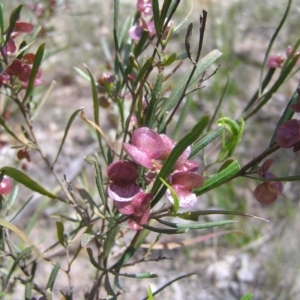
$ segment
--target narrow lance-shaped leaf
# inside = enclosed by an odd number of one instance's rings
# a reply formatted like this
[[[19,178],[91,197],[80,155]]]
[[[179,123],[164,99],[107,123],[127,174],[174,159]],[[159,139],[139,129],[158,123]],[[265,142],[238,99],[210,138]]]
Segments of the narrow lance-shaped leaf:
[[[32,296],[31,290],[32,292],[32,282],[28,281],[25,284],[24,299],[27,300],[32,299],[31,295]],[[1,296],[0,294],[0,298],[1,300]]]
[[[174,128],[173,139],[177,141],[181,132],[184,128],[184,123],[188,116],[190,112],[190,108],[193,100],[191,93],[190,95],[188,95],[186,100],[181,110],[178,121],[177,120],[176,127]]]
[[[289,120],[293,117],[294,113],[294,112],[290,107],[297,102],[298,97],[298,93],[297,91],[300,87],[300,85],[299,85],[289,101],[284,111],[279,120],[273,133],[272,137],[270,141],[269,146],[270,148],[274,143],[276,138],[276,134],[279,126],[285,122]]]
[[[142,53],[146,48],[148,44],[149,32],[147,31],[143,31],[140,39],[137,44],[134,48],[133,51],[135,59],[136,58],[140,57],[140,56]],[[127,75],[132,69],[132,68],[128,68],[126,71]]]
[[[148,58],[140,70],[140,71],[137,76],[135,80],[135,85],[140,82],[143,77],[149,68],[152,67],[153,59],[151,56],[150,58]]]
[[[25,249],[20,253],[17,256],[14,260],[14,262],[10,268],[8,273],[6,277],[4,283],[3,281],[1,289],[5,290],[10,279],[15,270],[18,266],[19,262],[26,257],[32,252],[33,248],[33,246],[32,246]]]
[[[95,171],[96,171],[96,175],[95,180],[96,178],[96,183],[99,195],[101,199],[103,204],[107,209],[109,211],[107,204],[104,187],[103,185],[102,174],[100,166],[98,162],[95,157],[89,156],[88,156],[84,158],[89,164],[94,165]]]
[[[248,217],[260,220],[265,222],[269,222],[269,221],[263,218],[253,215],[241,212],[232,211],[220,210],[202,210],[198,211],[194,211],[186,212],[175,215],[177,217],[187,220],[198,221],[199,217],[199,216],[212,215],[218,214],[219,215],[231,215],[235,216]]]
[[[294,45],[286,60],[284,62],[283,66],[281,70],[281,74],[285,72],[286,68],[287,68],[291,61],[292,60],[297,56],[297,54],[299,59],[298,49],[300,45],[300,38],[299,38]]]
[[[59,148],[58,152],[52,165],[52,167],[54,166],[60,154],[64,144],[66,138],[72,123],[79,112],[82,111],[83,108],[80,108],[74,112],[71,116],[67,124],[66,128],[64,132],[64,135]]]
[[[179,200],[177,195],[173,188],[164,180],[161,177],[160,179],[166,187],[170,190],[173,200],[172,212],[175,214],[177,214],[179,207]]]
[[[89,76],[83,71],[80,69],[76,67],[73,67],[73,68],[81,77],[90,82],[91,80]]]
[[[175,60],[176,62],[177,57],[176,53],[172,53],[171,55],[164,60],[161,64],[161,65],[165,67],[171,65]]]
[[[118,31],[117,30],[118,26],[119,14],[119,0],[114,0],[114,30]]]
[[[51,273],[48,281],[46,286],[46,290],[50,289],[51,292],[53,289],[54,284],[57,277],[58,273],[60,269],[60,262],[57,262],[53,269]]]
[[[108,258],[109,258],[109,254],[111,253],[111,250],[114,245],[116,236],[119,232],[120,228],[119,226],[113,226],[113,224],[110,224],[111,228],[107,234],[107,238],[105,240],[103,248],[104,262],[104,267],[106,267]]]
[[[104,281],[105,292],[106,290],[108,297],[106,298],[111,299],[117,299],[117,297],[113,288],[111,285],[109,275],[106,273]]]
[[[221,133],[225,130],[225,126],[221,126],[216,129],[210,132],[204,136],[197,142],[192,146],[192,149],[189,159],[196,155],[199,151],[203,149],[215,139],[219,136],[221,135]]]
[[[13,131],[9,128],[4,120],[0,114],[0,125],[5,129],[7,133],[11,135],[14,139],[22,144],[24,144],[24,142],[17,137]]]
[[[94,117],[94,121],[96,125],[100,128],[99,115],[99,104],[97,88],[96,83],[93,76],[88,68],[86,66],[86,69],[89,75],[92,89],[93,107]],[[97,135],[98,143],[103,157],[106,162],[106,156],[103,145],[102,146],[102,141],[100,132],[98,130],[96,131]]]
[[[45,258],[42,252],[40,252],[38,248],[34,245],[34,243],[30,241],[28,237],[18,228],[13,224],[7,221],[0,217],[0,226],[2,226],[10,230],[20,237],[25,243],[34,248],[32,249],[42,258],[46,260],[49,260]]]
[[[187,228],[181,229],[183,228],[174,228],[170,229],[166,228],[159,228],[144,224],[143,226],[144,228],[149,230],[153,232],[164,234],[182,234],[187,232],[188,230]]]
[[[238,163],[236,161],[232,161],[227,167],[215,175],[205,181],[203,186],[192,191],[198,196],[205,193],[210,190],[215,188],[221,185],[227,181],[240,171],[240,167]]]
[[[152,0],[153,15],[154,25],[155,23],[156,34],[159,35],[160,31],[160,16],[159,5],[159,1],[157,0]]]
[[[217,105],[216,106],[214,110],[214,113],[207,128],[207,132],[208,131],[210,130],[212,125],[215,121],[215,119],[217,115],[218,114],[222,104],[225,97],[225,95],[228,89],[229,81],[229,75],[228,73],[227,78],[226,84],[225,86],[222,93]]]
[[[281,20],[272,37],[269,43],[265,56],[261,70],[260,79],[259,89],[259,93],[257,94],[261,95],[261,91],[263,74],[267,59],[271,50],[273,44],[283,25],[286,20],[289,13],[292,2],[292,0],[288,0],[288,4],[286,5],[286,9],[284,14]]]
[[[145,124],[146,127],[153,128],[153,126],[156,114],[158,101],[159,101],[159,97],[162,86],[163,76],[163,74],[159,74],[156,81],[152,91],[151,93],[151,97],[149,105],[147,110],[147,114]]]
[[[148,297],[147,300],[154,300],[153,294],[151,288],[150,284],[149,286],[148,284],[147,293]]]
[[[159,18],[159,22],[158,26],[159,32],[158,30],[159,34],[163,29],[165,21],[167,17],[167,14],[171,6],[172,2],[172,0],[164,0],[163,3],[163,5],[161,10],[161,14]]]
[[[44,188],[39,184],[24,173],[12,167],[7,166],[0,169],[0,172],[3,173],[12,178],[21,184],[22,184],[28,188],[33,191],[49,197],[53,199],[58,199],[64,202],[66,202],[65,200],[55,195]]]
[[[173,228],[184,229],[202,229],[214,227],[219,226],[229,225],[230,224],[237,223],[237,221],[231,220],[225,220],[213,222],[209,222],[197,224],[184,224],[176,223],[165,221],[161,219],[157,219],[160,223]]]
[[[162,183],[160,178],[164,179],[165,178],[169,175],[172,170],[173,167],[177,160],[180,156],[185,150],[185,149],[197,140],[204,130],[207,125],[209,121],[209,116],[205,115],[194,127],[186,136],[177,143],[170,154],[167,159],[164,163],[162,168],[157,176],[152,188],[151,193],[156,194],[160,188],[162,184]]]
[[[250,293],[245,295],[239,300],[252,300],[253,298],[253,294]]]
[[[117,263],[112,266],[111,269],[115,269],[118,272],[122,267],[135,253],[140,247],[150,233],[150,231],[146,229],[141,229],[143,230],[138,231],[132,241],[134,241],[126,250],[123,254],[121,258],[119,259]]]
[[[262,80],[261,91],[262,93],[272,78],[274,73],[276,69],[274,68],[269,68],[268,72],[265,77],[263,81]],[[248,111],[257,100],[259,95],[259,90],[257,90],[247,104],[243,111],[244,112]]]
[[[146,272],[144,273],[128,274],[127,273],[125,274],[120,273],[117,275],[131,278],[141,279],[150,278],[154,278],[158,277],[158,275],[154,273],[150,272]]]
[[[101,265],[97,263],[98,262],[94,259],[93,254],[93,253],[92,249],[88,248],[86,250],[89,256],[89,258],[91,263],[95,268],[104,272],[106,271]]]
[[[114,17],[113,15],[114,21],[113,31],[114,39],[114,47],[116,51],[114,67],[114,72],[116,76],[119,76],[119,72],[121,68],[122,70],[120,55],[119,51],[120,53],[118,38],[118,33],[117,35],[118,29],[119,11],[119,0],[114,0]]]
[[[271,99],[272,99],[273,94],[277,91],[282,84],[287,78],[299,59],[299,57],[295,56],[286,67],[277,80],[270,89],[270,90],[265,93],[261,100],[257,105],[257,106],[243,119],[246,120],[255,114]],[[299,41],[300,43],[300,38]]]
[[[164,104],[159,114],[159,117],[162,117],[163,114],[173,108],[181,98],[185,88],[187,82],[188,82],[190,75],[188,72],[178,83],[174,89],[173,89],[171,94],[167,101]],[[217,50],[213,50],[202,59],[199,62],[196,70],[191,80],[189,85],[190,87],[197,83],[199,80],[201,74],[219,58],[222,54],[221,52]]]
[[[61,221],[57,221],[56,223],[57,235],[59,243],[64,247],[66,246],[65,242],[64,233],[64,226],[62,222]]]
[[[225,126],[229,133],[228,137],[224,134],[222,145],[222,148],[218,157],[218,161],[222,161],[225,159],[230,158],[239,142],[240,142],[242,134],[243,134],[244,127],[244,123],[243,119],[240,119],[238,123],[236,121],[226,117],[223,117],[217,121],[217,125]]]
[[[154,296],[160,293],[161,291],[175,282],[184,278],[189,277],[198,273],[189,273],[184,275],[183,275],[176,278],[168,282],[153,293],[153,297]],[[151,300],[146,297],[147,298],[142,298],[142,300]]]
[[[0,3],[0,47],[2,46],[4,31],[4,18],[3,9],[3,5],[4,4]]]
[[[11,14],[10,18],[9,25],[7,32],[5,42],[5,46],[6,44],[10,38],[13,31],[16,23],[19,18],[23,5],[19,5]]]
[[[35,80],[39,70],[40,65],[41,65],[44,53],[45,45],[44,43],[40,45],[35,55],[35,56],[28,84],[26,90],[23,100],[24,103],[31,94],[34,86],[34,84]]]

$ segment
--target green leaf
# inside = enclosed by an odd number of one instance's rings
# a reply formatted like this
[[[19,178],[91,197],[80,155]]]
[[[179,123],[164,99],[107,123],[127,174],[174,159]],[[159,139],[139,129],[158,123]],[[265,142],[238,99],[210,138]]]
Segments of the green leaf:
[[[96,206],[97,208],[97,205],[90,194],[88,192],[85,188],[77,186],[76,185],[76,189],[79,193],[82,199],[83,200],[90,205],[90,206],[93,211]]]
[[[51,292],[53,289],[54,284],[57,276],[60,269],[60,262],[57,262],[52,271],[49,278],[46,286],[46,290],[50,289]]]
[[[219,226],[222,226],[230,224],[237,223],[237,221],[231,220],[225,220],[213,222],[209,222],[197,224],[184,224],[176,223],[165,221],[161,219],[157,219],[158,223],[159,221],[160,223],[173,228],[184,229],[201,229]]]
[[[254,294],[250,293],[245,295],[239,300],[252,300],[253,299],[253,295]]]
[[[261,91],[262,93],[272,78],[274,73],[276,69],[274,68],[269,68],[268,72],[265,77],[262,83],[261,87]],[[244,112],[245,112],[251,108],[253,104],[257,101],[259,95],[259,91],[258,89],[247,104],[243,111]]]
[[[59,148],[58,152],[52,165],[53,168],[60,154],[64,144],[66,138],[72,123],[79,112],[82,111],[83,107],[78,109],[70,116],[70,117],[65,130],[64,133],[63,140],[62,138],[61,144]]]
[[[31,72],[30,76],[26,90],[23,100],[24,103],[31,94],[34,86],[34,82],[38,73],[39,68],[42,62],[43,56],[44,55],[45,43],[44,43],[40,45],[35,55],[35,56]]]
[[[3,9],[3,5],[4,4],[0,3],[0,46],[2,46],[4,31],[5,30],[4,27],[4,18]]]
[[[58,238],[59,243],[65,248],[66,246],[64,234],[64,226],[62,222],[60,221],[56,221],[57,236]]]
[[[125,126],[124,113],[125,109],[124,108],[124,103],[121,99],[117,98],[116,101],[118,107],[120,120],[122,131],[124,131]],[[110,164],[110,161],[108,157],[108,164]],[[109,148],[108,151],[110,150]]]
[[[35,246],[32,246],[25,249],[20,253],[17,256],[14,260],[14,262],[11,267],[5,279],[5,282],[3,282],[2,287],[3,290],[5,290],[9,281],[10,278],[14,272],[20,261],[29,255],[32,251],[34,247]]]
[[[299,59],[299,56],[298,51],[297,53],[300,43],[300,39],[298,39],[292,49],[286,60],[284,62],[283,66],[281,70],[281,73],[284,73],[286,69],[294,58],[298,56]]]
[[[246,120],[258,112],[268,101],[272,99],[273,94],[281,87],[283,83],[287,78],[296,64],[299,59],[299,55],[296,55],[296,56],[292,58],[286,66],[281,72],[279,77],[278,78],[271,88],[261,97],[260,101],[256,106],[244,119],[245,120]],[[300,38],[297,42],[300,46]]]
[[[204,130],[207,125],[209,121],[209,116],[205,115],[193,128],[186,136],[177,143],[168,157],[164,163],[162,168],[158,174],[152,188],[151,193],[156,194],[162,185],[161,178],[163,179],[167,177],[173,169],[174,165],[180,156],[185,150],[190,145],[197,140]]]
[[[248,175],[244,177],[250,178],[255,180],[259,180],[265,182],[269,182],[278,181],[287,182],[300,181],[300,175],[290,176],[283,177],[269,178],[265,178],[250,176]]]
[[[88,68],[86,66],[86,69],[89,75],[91,84],[92,92],[93,103],[94,121],[96,125],[100,127],[99,114],[99,104],[98,93],[96,83],[92,74]],[[96,132],[96,133],[101,153],[105,161],[107,162],[106,154],[104,150],[104,148],[102,144],[102,139],[100,134],[97,129]]]
[[[106,299],[110,299],[113,300],[117,299],[117,297],[110,283],[109,275],[106,273],[104,281],[104,286],[105,290],[107,293]]]
[[[140,249],[141,244],[145,241],[146,237],[150,234],[150,231],[146,229],[141,229],[143,230],[138,231],[134,237],[132,241],[134,241],[126,250],[123,254],[119,261],[112,266],[111,269],[115,269],[117,273],[122,267],[135,253],[138,249]]]
[[[152,0],[153,17],[154,22],[157,36],[160,34],[160,16],[159,5],[159,1],[157,0]]]
[[[138,58],[142,53],[144,51],[148,44],[147,44],[149,36],[149,32],[147,31],[143,31],[140,39],[136,46],[135,46],[133,51],[135,59],[136,58]],[[129,74],[131,70],[131,68],[128,68],[126,71],[127,74]],[[134,81],[137,82],[137,80]]]
[[[189,277],[193,275],[195,275],[198,273],[187,273],[189,274],[185,274],[174,279],[170,281],[166,284],[161,287],[153,293],[153,296],[157,295],[159,293],[167,287],[174,283],[175,282],[184,278]],[[144,298],[141,299],[143,300],[151,300],[146,297]]]
[[[146,127],[153,128],[154,123],[156,114],[157,114],[157,106],[159,99],[160,94],[162,86],[163,78],[163,74],[159,74],[156,81],[154,86],[151,92],[151,97],[149,105],[147,110],[147,114],[145,124]]]
[[[187,213],[176,214],[176,216],[182,219],[192,221],[198,221],[198,215],[194,214],[193,214],[190,212],[185,212]]]
[[[140,82],[143,77],[147,71],[152,65],[153,61],[153,58],[151,57],[149,58],[148,58],[142,67],[135,80],[135,85]]]
[[[182,234],[187,232],[189,230],[187,229],[177,228],[175,229],[159,228],[144,224],[143,227],[144,228],[150,231],[158,233],[167,234]]]
[[[172,212],[175,214],[177,214],[179,207],[179,200],[177,195],[173,188],[164,180],[161,177],[160,179],[166,187],[170,190],[174,203],[173,202]]]
[[[106,194],[104,188],[102,175],[101,168],[98,162],[95,157],[90,156],[86,156],[84,159],[90,164],[95,166],[94,167],[96,172],[96,174],[95,178],[98,191],[100,198],[101,199],[104,206],[106,207],[107,211],[110,211],[107,205],[107,201]]]
[[[179,136],[181,132],[185,127],[184,128],[184,123],[186,119],[190,112],[190,109],[193,99],[191,94],[189,94],[180,112],[179,118],[174,129],[173,138],[174,140],[178,140]]]
[[[260,220],[265,222],[269,222],[268,220],[258,217],[257,216],[241,212],[232,211],[218,210],[201,210],[199,211],[194,211],[177,214],[176,217],[178,217],[184,219],[198,221],[198,217],[200,216],[207,215],[212,215],[216,214],[225,215],[232,215],[237,216],[248,217]]]
[[[91,81],[89,76],[84,72],[80,69],[76,67],[73,67],[73,68],[79,75],[85,79],[90,82]]]
[[[104,264],[105,268],[106,267],[107,261],[111,252],[111,250],[115,243],[117,234],[118,234],[120,230],[120,226],[116,225],[117,226],[111,226],[114,224],[110,224],[110,229],[107,233],[107,237],[105,240],[103,248]]]
[[[97,269],[105,272],[106,270],[99,264],[97,262],[94,258],[93,256],[93,252],[92,249],[88,248],[86,250],[89,256],[90,261],[93,266]]]
[[[154,300],[153,294],[151,288],[150,284],[149,286],[148,284],[147,293],[148,297],[147,300]]]
[[[223,137],[222,146],[220,153],[218,157],[218,161],[222,161],[225,159],[230,158],[239,142],[240,142],[244,129],[244,122],[242,118],[240,118],[239,122],[236,122],[236,121],[226,117],[223,117],[217,121],[217,125],[220,126],[224,126],[227,130],[229,133],[229,135]]]
[[[119,0],[114,0],[114,30],[118,31],[117,30],[118,28],[119,12]]]
[[[45,259],[46,260],[47,260],[44,256],[38,249],[29,239],[22,231],[13,224],[7,221],[0,217],[0,226],[7,228],[12,231],[17,235],[26,243],[33,248],[33,249],[40,257]]]
[[[225,129],[225,126],[221,126],[216,129],[210,132],[204,136],[197,142],[192,146],[192,149],[189,159],[196,155],[198,152],[204,148],[220,135]]]
[[[192,191],[198,196],[201,195],[209,191],[210,190],[215,188],[221,185],[227,181],[240,171],[240,167],[236,160],[231,162],[227,167],[215,175],[211,177],[205,181],[203,186]]]
[[[286,9],[284,14],[281,20],[272,37],[269,43],[265,56],[261,70],[260,78],[259,91],[259,95],[261,94],[261,90],[263,74],[266,63],[273,44],[274,43],[277,36],[288,16],[289,12],[292,2],[292,0],[288,0],[288,4],[286,5]]]
[[[27,281],[25,284],[25,288],[24,299],[26,300],[30,300],[32,299],[31,295],[32,297],[32,292],[31,294],[32,288],[32,283],[31,281]]]
[[[298,98],[298,94],[297,91],[300,87],[300,85],[299,84],[296,90],[289,101],[283,113],[278,121],[278,122],[272,136],[271,141],[270,139],[269,147],[271,147],[275,142],[277,131],[279,126],[292,118],[295,112],[294,111],[290,109],[290,106],[296,103]]]
[[[162,10],[161,8],[161,13],[159,21],[159,30],[158,32],[160,33],[162,31],[165,24],[164,24],[167,18],[167,15],[172,4],[172,0],[164,0],[163,3]]]
[[[10,18],[9,25],[7,32],[5,41],[5,45],[6,45],[11,36],[12,33],[15,27],[15,25],[20,16],[20,13],[22,9],[23,5],[19,5],[16,9],[15,8],[11,14]]]
[[[18,138],[12,130],[10,130],[10,129],[6,124],[6,123],[0,114],[0,125],[5,129],[7,133],[11,135],[14,139],[22,144],[24,144],[24,142]]]
[[[125,273],[127,274],[119,274],[119,276],[129,277],[132,278],[141,279],[150,278],[154,278],[158,277],[158,275],[151,272],[145,272],[145,273],[129,274]]]
[[[58,199],[61,201],[66,202],[65,200],[53,194],[44,188],[35,181],[29,177],[29,176],[22,172],[12,167],[11,167],[5,166],[7,167],[1,167],[0,172],[5,174],[15,180],[19,183],[25,186],[31,190],[33,191],[49,197],[53,199]]]
[[[172,53],[166,60],[161,63],[161,65],[165,67],[171,65],[175,60],[176,62],[177,57],[176,53]]]
[[[187,73],[177,84],[175,88],[173,89],[171,94],[167,101],[164,104],[161,111],[160,110],[159,117],[161,117],[167,111],[171,110],[177,103],[181,98],[185,88],[190,76],[190,73]],[[206,71],[208,67],[212,65],[222,54],[221,52],[217,50],[213,50],[202,59],[200,60],[192,78],[190,82],[189,87],[191,87],[197,83],[198,83],[201,74]]]

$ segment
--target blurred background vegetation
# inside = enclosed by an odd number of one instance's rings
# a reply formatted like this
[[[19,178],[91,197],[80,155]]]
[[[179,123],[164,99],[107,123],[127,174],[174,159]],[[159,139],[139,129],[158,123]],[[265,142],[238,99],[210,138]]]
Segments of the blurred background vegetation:
[[[173,257],[173,259],[158,262],[154,268],[165,269],[161,279],[141,282],[140,290],[146,291],[147,282],[155,289],[178,273],[197,271],[201,275],[177,282],[160,295],[160,299],[239,299],[245,292],[253,292],[256,299],[299,299],[300,292],[299,219],[299,186],[292,183],[285,183],[284,192],[287,198],[281,198],[271,206],[263,206],[254,200],[253,191],[257,183],[241,177],[199,198],[197,209],[214,208],[251,213],[270,220],[266,223],[251,219],[237,218],[238,224],[232,228],[244,231],[242,235],[230,234],[220,238],[215,238],[202,243],[197,243],[171,251],[160,251],[162,256]],[[268,44],[286,8],[287,2],[282,0],[264,1],[256,0],[192,1],[182,0],[174,21],[175,25],[188,15],[188,22],[174,35],[172,46],[177,53],[183,53],[185,33],[189,22],[196,23],[203,9],[208,10],[208,22],[205,34],[203,55],[216,48],[224,54],[219,61],[220,67],[214,76],[204,83],[205,87],[193,95],[191,124],[206,112],[212,112],[224,91],[228,79],[229,81],[222,106],[225,115],[235,119],[239,117],[243,108],[256,90],[259,82],[260,70]],[[35,126],[40,126],[40,139],[50,155],[59,144],[67,118],[75,109],[85,105],[86,114],[92,114],[92,106],[90,85],[75,72],[73,67],[82,68],[83,63],[87,65],[96,77],[109,70],[109,55],[113,57],[112,46],[113,1],[81,0],[58,0],[58,10],[52,18],[39,24],[34,15],[24,7],[32,1],[4,0],[4,11],[11,11],[17,4],[24,3],[23,20],[45,27],[45,35],[40,39],[46,41],[47,54],[43,67],[44,85],[40,87],[37,97],[42,95],[53,80],[57,82],[56,87],[42,113],[36,120]],[[246,127],[243,140],[234,156],[242,165],[266,148],[282,111],[298,84],[299,72],[285,83],[263,110],[250,120],[251,128]],[[74,124],[59,166],[61,174],[65,173],[78,184],[83,180],[88,181],[93,170],[82,161],[82,157],[96,150],[96,145],[79,119]],[[285,54],[286,46],[294,44],[299,37],[299,0],[294,0],[288,19],[277,39],[271,52]],[[19,224],[27,223],[27,233],[35,237],[43,234],[43,230],[56,223],[44,220],[60,211],[60,206],[45,201],[36,209],[30,220],[18,219]],[[299,174],[299,158],[289,150],[279,150],[272,156],[275,161],[271,171],[279,176]],[[121,5],[120,24],[124,23],[128,15],[133,15],[135,1],[122,0]],[[32,174],[41,173],[41,181],[49,184],[47,174],[37,166],[39,161],[33,161],[27,171]],[[105,130],[110,131],[111,112],[104,112],[100,118]],[[88,261],[86,256],[78,267],[78,275],[82,281],[82,271],[88,272]],[[173,84],[191,65],[188,61],[175,76]],[[123,299],[132,299],[129,292],[128,298],[125,293]],[[137,288],[128,284],[131,291]],[[215,70],[208,70],[207,75],[211,74]],[[1,163],[8,157],[3,155]],[[96,188],[89,182],[91,190]],[[57,232],[53,226],[53,236]],[[190,235],[187,239],[197,238]],[[42,239],[35,238],[40,244]]]

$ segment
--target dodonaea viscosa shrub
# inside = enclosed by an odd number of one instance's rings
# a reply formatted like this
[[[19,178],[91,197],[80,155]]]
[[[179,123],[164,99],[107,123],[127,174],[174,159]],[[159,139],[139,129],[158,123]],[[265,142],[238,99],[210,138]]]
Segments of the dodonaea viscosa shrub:
[[[202,52],[208,12],[203,11],[195,30],[193,23],[189,25],[186,33],[182,33],[183,22],[176,24],[173,19],[181,1],[164,0],[161,6],[158,1],[138,0],[135,15],[128,18],[125,24],[119,25],[120,3],[115,0],[112,32],[114,43],[114,55],[107,63],[108,69],[96,80],[87,66],[85,71],[75,68],[91,85],[94,120],[90,120],[80,107],[69,116],[60,146],[53,161],[48,160],[39,144],[32,121],[37,108],[33,103],[34,87],[42,83],[42,66],[45,44],[41,44],[35,53],[30,52],[31,44],[16,39],[19,34],[39,36],[32,23],[20,22],[22,6],[17,7],[11,15],[8,26],[4,27],[4,12],[1,8],[1,89],[8,107],[18,109],[25,123],[22,127],[24,136],[21,140],[11,128],[7,114],[8,110],[2,112],[0,120],[3,131],[18,143],[15,157],[30,161],[30,151],[37,151],[60,186],[62,193],[50,191],[36,179],[29,177],[24,170],[9,165],[1,167],[1,191],[2,215],[0,223],[3,229],[1,237],[1,251],[13,261],[12,267],[2,278],[2,296],[9,292],[9,282],[15,280],[12,276],[18,266],[22,273],[16,277],[25,287],[25,299],[31,299],[33,289],[50,300],[58,272],[65,272],[70,279],[71,266],[83,250],[87,253],[95,277],[85,291],[85,299],[116,298],[125,291],[120,282],[120,277],[151,278],[158,276],[150,272],[127,274],[124,270],[131,258],[136,265],[144,260],[136,260],[135,255],[150,234],[155,234],[154,243],[148,246],[150,252],[161,234],[183,234],[188,231],[232,224],[235,220],[225,220],[203,223],[198,220],[200,215],[217,214],[252,216],[242,212],[214,210],[196,210],[197,202],[200,196],[240,176],[244,176],[261,181],[253,193],[253,198],[264,204],[270,204],[280,197],[284,197],[282,181],[299,180],[299,176],[289,177],[277,177],[269,171],[273,161],[269,156],[280,149],[293,147],[296,153],[299,149],[299,120],[292,119],[294,112],[298,112],[299,96],[297,90],[288,103],[265,150],[243,166],[234,157],[236,148],[243,138],[245,122],[250,122],[252,116],[271,100],[273,95],[293,71],[299,59],[297,51],[300,39],[287,52],[287,57],[269,55],[272,44],[287,16],[288,9],[274,35],[266,54],[257,91],[246,105],[242,115],[236,120],[221,113],[222,98],[210,115],[199,112],[198,121],[191,125],[181,139],[175,141],[172,137],[172,127],[179,132],[189,115],[187,98],[202,88],[204,82],[214,75],[218,68],[214,64],[223,54],[216,49],[203,56]],[[50,248],[62,246],[68,258],[66,269],[61,267],[60,260],[41,252],[25,233],[14,225],[9,216],[12,201],[10,197],[11,179],[35,192],[60,202],[67,211],[72,211],[76,216],[61,215],[56,223],[57,241]],[[85,161],[94,167],[97,195],[84,186],[75,187],[78,195],[74,193],[72,185],[62,181],[54,170],[72,123],[79,113],[84,122],[93,130],[99,151],[96,156],[85,156]],[[44,288],[35,283],[35,270],[42,259],[51,265],[52,271]],[[108,134],[101,128],[99,109],[106,109],[114,113],[113,134]],[[14,232],[28,246],[16,250],[11,247],[9,238],[4,234],[9,231]],[[172,50],[170,43],[175,33],[182,37],[185,48],[184,54]],[[190,69],[173,85],[172,80],[175,73],[180,71],[184,59],[190,62]],[[211,164],[207,165],[205,149],[218,141]],[[78,235],[81,243],[70,256],[70,247]],[[73,299],[73,287],[70,282],[68,292],[63,292],[65,299]],[[51,16],[56,5],[50,1],[49,11]],[[148,299],[159,293],[148,289]],[[191,44],[197,44],[196,54],[191,52]],[[73,228],[68,233],[65,228],[70,222]],[[44,15],[33,7],[39,18]],[[266,67],[267,75],[263,76]]]

